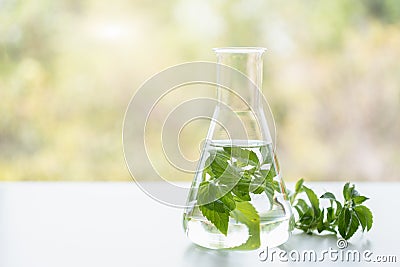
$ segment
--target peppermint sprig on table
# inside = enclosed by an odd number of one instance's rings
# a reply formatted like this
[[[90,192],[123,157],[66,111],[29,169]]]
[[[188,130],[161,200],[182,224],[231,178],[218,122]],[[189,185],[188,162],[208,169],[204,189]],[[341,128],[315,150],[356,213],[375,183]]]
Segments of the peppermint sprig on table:
[[[369,198],[363,196],[355,189],[355,185],[351,185],[348,181],[343,188],[343,194],[344,202],[342,203],[337,199],[333,193],[329,192],[324,193],[319,199],[314,191],[304,185],[304,180],[300,179],[296,184],[294,193],[290,195],[290,201],[297,213],[298,217],[295,223],[295,227],[305,232],[310,234],[317,230],[319,234],[324,231],[339,233],[342,238],[347,239],[351,238],[358,229],[369,231],[371,229],[373,221],[373,216],[369,208],[362,204]],[[329,201],[329,205],[326,209],[320,206],[320,199],[324,199]],[[305,199],[299,197],[300,193],[305,193]]]

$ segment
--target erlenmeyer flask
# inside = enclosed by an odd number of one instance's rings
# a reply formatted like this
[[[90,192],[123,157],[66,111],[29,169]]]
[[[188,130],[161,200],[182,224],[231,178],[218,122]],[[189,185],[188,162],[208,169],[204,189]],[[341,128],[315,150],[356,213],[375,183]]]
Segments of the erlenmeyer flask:
[[[267,246],[272,247],[277,246],[287,241],[291,232],[293,218],[284,183],[281,177],[277,160],[262,104],[262,94],[260,90],[262,82],[262,55],[266,49],[260,48],[233,48],[214,48],[218,58],[217,77],[218,84],[217,89],[218,100],[188,198],[183,220],[185,232],[192,242],[204,247],[214,249],[227,249],[250,250]]]

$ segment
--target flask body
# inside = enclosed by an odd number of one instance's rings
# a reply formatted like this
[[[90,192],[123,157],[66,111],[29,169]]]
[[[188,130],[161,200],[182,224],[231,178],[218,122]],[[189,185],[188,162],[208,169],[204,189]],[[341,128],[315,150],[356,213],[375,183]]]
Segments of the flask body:
[[[185,232],[192,242],[204,247],[212,249],[227,249],[250,250],[266,246],[273,247],[281,245],[289,239],[292,228],[293,218],[284,183],[282,179],[270,132],[262,105],[262,94],[260,89],[262,81],[262,55],[265,49],[259,48],[222,48],[214,50],[217,54],[219,64],[230,67],[238,71],[238,75],[232,75],[232,72],[218,71],[217,76],[224,84],[229,84],[228,88],[217,87],[218,104],[215,110],[192,184],[183,218],[183,223]]]

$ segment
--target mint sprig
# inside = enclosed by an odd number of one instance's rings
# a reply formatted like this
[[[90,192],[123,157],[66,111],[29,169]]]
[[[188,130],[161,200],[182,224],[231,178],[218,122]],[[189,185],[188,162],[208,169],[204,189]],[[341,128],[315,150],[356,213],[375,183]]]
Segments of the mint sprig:
[[[352,237],[358,229],[369,231],[372,227],[373,217],[369,208],[361,204],[369,199],[365,196],[363,196],[355,189],[355,185],[351,185],[348,181],[343,188],[343,193],[344,203],[339,202],[333,193],[329,192],[324,193],[318,200],[318,198],[314,191],[304,185],[304,180],[300,179],[296,184],[294,193],[289,198],[294,209],[297,212],[298,218],[295,223],[295,227],[305,232],[310,234],[317,230],[319,234],[325,230],[339,235],[346,240]],[[330,205],[326,208],[321,207],[319,199],[323,199],[328,200]],[[305,200],[297,195],[301,193],[305,193]]]
[[[229,222],[229,217],[246,225],[249,231],[249,239],[245,242],[234,249],[257,249],[260,245],[260,218],[258,212],[251,203],[251,197],[250,193],[257,194],[265,193],[272,203],[274,192],[274,187],[273,178],[277,175],[272,163],[272,159],[266,155],[269,152],[260,146],[259,152],[260,158],[254,151],[239,147],[223,147],[223,149],[210,151],[210,154],[205,163],[205,167],[203,171],[203,181],[200,185],[197,197],[200,211],[222,234],[227,235]],[[218,198],[212,201],[206,201],[212,198]],[[227,193],[226,187],[230,189]]]
[[[251,202],[239,202],[236,209],[231,213],[233,218],[240,222],[244,224],[248,227],[249,235],[248,240],[244,243],[234,248],[237,249],[248,250],[257,249],[260,245],[260,218],[254,206],[249,203]]]

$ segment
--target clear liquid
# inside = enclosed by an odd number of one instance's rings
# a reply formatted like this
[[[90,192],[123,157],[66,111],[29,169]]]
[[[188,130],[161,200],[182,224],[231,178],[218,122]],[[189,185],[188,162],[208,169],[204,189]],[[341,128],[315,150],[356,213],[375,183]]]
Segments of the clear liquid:
[[[251,200],[249,201],[257,211],[260,218],[260,224],[256,232],[245,224],[238,221],[231,217],[229,219],[227,235],[222,234],[212,223],[205,218],[196,204],[196,199],[192,199],[193,206],[187,209],[184,215],[183,221],[185,230],[188,237],[195,243],[206,248],[217,249],[227,249],[250,250],[266,246],[273,247],[278,246],[287,241],[290,236],[291,231],[292,215],[290,207],[285,195],[284,187],[277,170],[277,175],[273,178],[283,190],[281,192],[275,191],[272,204],[265,193],[257,194],[250,193]],[[215,150],[222,150],[226,147],[238,147],[252,151],[256,154],[260,162],[264,162],[273,165],[277,168],[271,144],[263,143],[259,141],[251,141],[237,142],[230,144],[225,141],[214,142],[213,141],[210,145],[205,153]],[[206,176],[198,173],[202,177]],[[201,161],[200,165],[205,163]]]

